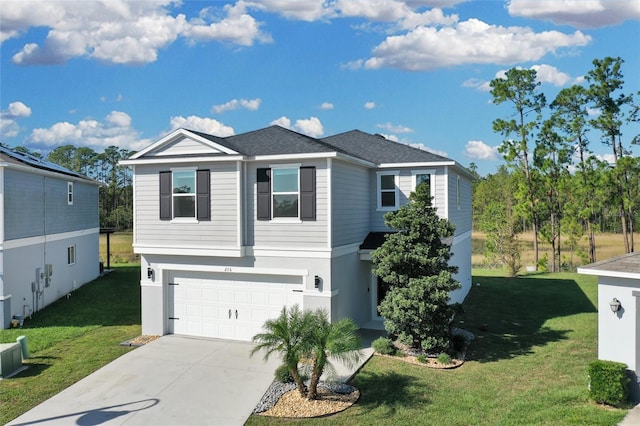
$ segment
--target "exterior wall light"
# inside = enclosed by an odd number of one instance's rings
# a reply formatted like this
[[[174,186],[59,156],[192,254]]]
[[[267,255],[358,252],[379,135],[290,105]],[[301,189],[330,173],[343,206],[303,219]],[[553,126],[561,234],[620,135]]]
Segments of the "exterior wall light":
[[[614,299],[610,302],[609,303],[610,308],[613,313],[617,313],[619,310],[621,306],[621,305],[620,301],[616,298],[612,298]]]
[[[154,273],[153,269],[149,267],[147,269],[147,278],[153,281]]]
[[[317,274],[314,278],[314,286],[317,290],[320,287],[322,280]]]

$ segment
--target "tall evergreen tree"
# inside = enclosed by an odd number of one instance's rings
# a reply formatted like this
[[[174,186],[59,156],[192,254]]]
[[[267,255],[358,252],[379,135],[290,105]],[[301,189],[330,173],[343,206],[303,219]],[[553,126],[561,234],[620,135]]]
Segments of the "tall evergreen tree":
[[[528,144],[535,139],[535,132],[540,123],[542,110],[546,104],[544,94],[536,92],[540,84],[536,79],[536,71],[511,68],[506,73],[505,78],[496,78],[490,82],[493,101],[496,105],[509,101],[515,109],[515,118],[505,119],[497,119],[493,121],[493,130],[503,135],[504,139],[499,149],[508,165],[513,169],[522,171],[524,179],[524,185],[517,195],[521,204],[525,205],[533,228],[534,240],[534,259],[536,267],[539,260],[539,217],[536,192],[535,175],[532,168],[532,155]],[[509,113],[510,117],[514,115]]]
[[[439,218],[435,209],[431,204],[431,196],[427,184],[420,184],[409,198],[410,202],[402,206],[399,210],[387,213],[384,220],[388,227],[396,231],[387,235],[385,242],[371,254],[374,267],[374,273],[382,279],[387,290],[386,294],[379,307],[387,331],[405,344],[428,351],[437,351],[446,350],[450,344],[450,335],[449,324],[455,310],[453,306],[449,305],[450,293],[460,287],[460,283],[453,278],[453,274],[457,272],[457,268],[449,265],[451,237],[454,233],[454,227],[448,220]]]

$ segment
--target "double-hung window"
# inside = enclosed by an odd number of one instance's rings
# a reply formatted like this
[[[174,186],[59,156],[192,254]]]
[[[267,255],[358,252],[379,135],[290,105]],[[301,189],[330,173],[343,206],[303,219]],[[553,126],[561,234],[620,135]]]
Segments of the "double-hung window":
[[[399,208],[398,179],[398,172],[377,172],[377,206],[378,210],[394,210]]]
[[[186,220],[190,219],[197,220],[210,220],[210,170],[182,169],[175,169],[171,171],[160,172],[160,220]]]
[[[261,168],[257,169],[256,203],[256,216],[258,220],[298,219],[303,220],[316,220],[316,167],[301,167],[297,164],[288,164],[286,165],[275,165],[270,168]]]
[[[69,205],[73,205],[73,182],[67,182],[67,204]]]
[[[272,206],[273,210],[272,215],[273,218],[298,218],[299,212],[299,167],[293,168],[272,168],[272,198],[273,196]]]

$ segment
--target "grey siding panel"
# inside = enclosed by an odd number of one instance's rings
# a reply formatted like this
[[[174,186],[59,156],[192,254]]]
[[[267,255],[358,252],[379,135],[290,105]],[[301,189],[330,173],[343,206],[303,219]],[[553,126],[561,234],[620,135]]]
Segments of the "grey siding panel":
[[[450,169],[448,178],[449,182],[449,218],[456,227],[455,235],[459,235],[465,232],[471,231],[472,225],[472,219],[471,202],[472,194],[471,181],[463,175],[459,175],[456,172]],[[457,188],[457,182],[459,176],[460,205],[458,209]]]
[[[246,244],[258,247],[279,248],[290,249],[294,247],[313,249],[327,247],[328,212],[327,193],[328,193],[326,160],[311,160],[302,162],[294,161],[290,162],[305,167],[316,166],[316,220],[307,220],[298,222],[271,220],[257,220],[256,203],[257,168],[269,168],[271,164],[267,162],[249,163],[247,167],[247,204],[246,209],[248,217],[247,224]],[[286,164],[282,160],[279,164]]]
[[[439,216],[444,217],[446,210],[446,205],[448,197],[446,193],[446,176],[444,171],[444,167],[426,167],[425,170],[433,171],[431,184],[435,186],[435,196],[432,204],[438,209]],[[390,230],[384,223],[384,216],[388,211],[377,211],[377,177],[376,170],[369,171],[370,179],[369,185],[371,196],[370,204],[371,218],[371,230],[380,232]],[[394,169],[385,169],[385,171],[394,172],[399,172],[399,200],[400,206],[406,204],[409,200],[410,193],[414,190],[412,172],[421,170],[423,168],[417,168]]]
[[[332,167],[332,245],[335,247],[355,243],[362,243],[370,229],[370,207],[372,193],[369,189],[370,174],[368,169],[334,160]]]
[[[98,198],[98,187],[79,181],[74,181],[74,197],[72,206],[67,204],[67,182],[74,180],[59,179],[11,169],[5,169],[5,199],[4,203],[5,229],[5,239],[9,240],[39,236],[49,234],[68,232],[99,227]]]
[[[170,166],[136,166],[135,215],[134,219],[136,228],[136,244],[200,248],[237,247],[237,181],[236,162],[233,163],[219,163],[200,165],[198,169],[209,169],[211,173],[210,185],[211,189],[211,220],[197,223],[179,223],[167,221],[161,221],[158,214],[159,210],[159,172],[169,170]],[[181,163],[180,167],[190,167]]]

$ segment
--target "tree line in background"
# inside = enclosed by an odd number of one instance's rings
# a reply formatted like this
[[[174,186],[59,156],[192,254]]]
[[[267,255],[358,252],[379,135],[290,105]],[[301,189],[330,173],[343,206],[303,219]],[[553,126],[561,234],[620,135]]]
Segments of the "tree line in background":
[[[112,146],[107,147],[101,154],[88,147],[78,147],[71,145],[64,145],[54,149],[47,154],[46,160],[93,179],[103,184],[99,190],[99,205],[100,227],[113,228],[117,231],[132,230],[133,208],[132,170],[118,164],[120,160],[126,159],[136,152]],[[22,146],[11,148],[17,152],[43,159],[43,155],[36,151],[32,151]]]
[[[536,81],[536,70],[515,69],[508,70],[504,78],[497,78],[490,82],[494,105],[509,104],[510,110],[505,118],[493,120],[493,130],[504,138],[499,150],[506,162],[496,173],[477,180],[474,185],[473,215],[476,228],[487,233],[487,253],[515,274],[521,267],[518,234],[529,230],[533,232],[535,266],[557,271],[561,270],[563,250],[573,256],[578,250],[578,241],[586,235],[589,245],[586,253],[578,253],[588,262],[596,262],[596,232],[618,232],[627,253],[635,251],[634,230],[640,216],[640,159],[631,155],[630,144],[640,144],[640,134],[623,141],[624,127],[640,121],[640,108],[631,94],[623,93],[622,58],[607,58],[593,60],[593,68],[585,77],[587,86],[575,85],[560,91],[551,104],[539,90],[540,83]],[[601,143],[611,148],[610,161],[604,161],[595,156],[591,149],[594,143]],[[541,240],[551,245],[552,259],[540,258],[538,245]]]

